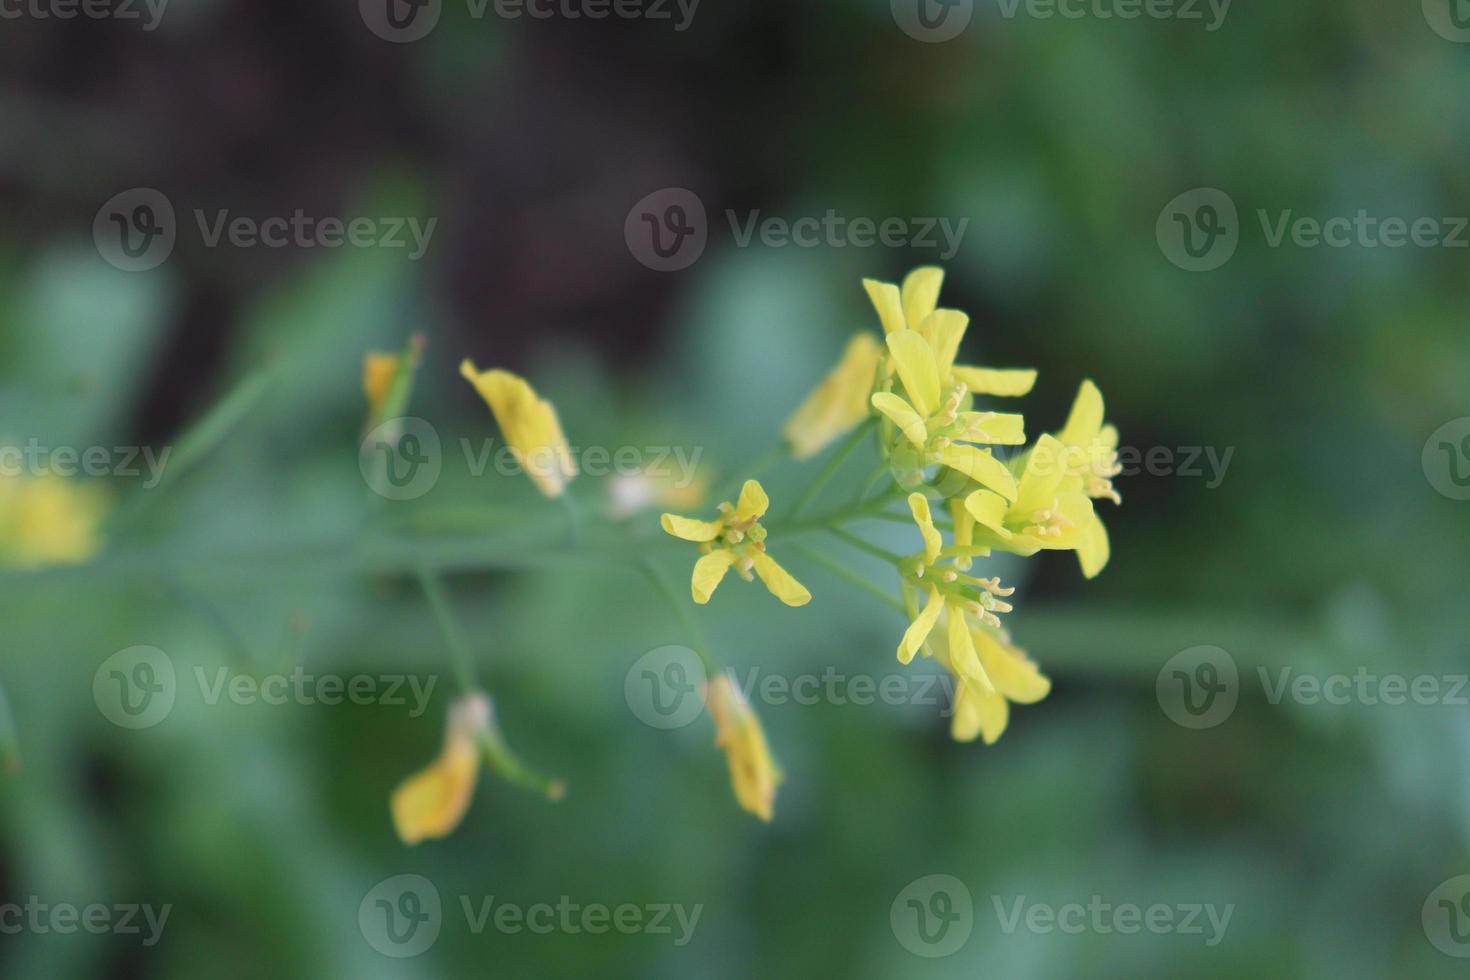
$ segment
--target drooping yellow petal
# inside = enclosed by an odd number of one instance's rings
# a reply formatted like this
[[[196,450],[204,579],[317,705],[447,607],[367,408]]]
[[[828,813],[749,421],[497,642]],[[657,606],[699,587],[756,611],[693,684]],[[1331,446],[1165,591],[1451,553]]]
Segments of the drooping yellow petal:
[[[938,410],[940,402],[939,376],[933,350],[927,341],[914,330],[900,330],[887,335],[887,345],[910,402],[920,415],[926,418]]]
[[[937,588],[931,588],[928,594],[928,601],[917,617],[911,622],[900,642],[897,653],[898,660],[904,664],[910,663],[917,652],[923,647],[934,627],[944,607],[943,597]]]
[[[952,497],[948,505],[954,528],[954,544],[962,548],[971,548],[975,547],[974,536],[976,520],[966,508],[965,501],[958,497]],[[962,555],[954,560],[955,567],[960,570],[967,570],[972,567],[972,560],[975,555]],[[980,551],[979,556],[989,555],[989,548]],[[976,493],[988,493],[988,491],[976,491]]]
[[[1022,397],[1032,390],[1038,374],[1034,369],[996,369],[957,365],[952,368],[952,375],[956,381],[964,383],[970,392],[977,395],[1000,397]]]
[[[906,325],[899,288],[893,284],[871,279],[863,279],[863,285],[880,319],[885,334],[904,329]]]
[[[1051,691],[1051,682],[1024,653],[1013,645],[1005,635],[992,629],[980,628],[972,633],[978,655],[997,692],[1014,702],[1025,704],[1035,703],[1045,698]]]
[[[903,280],[901,291],[902,306],[907,326],[911,329],[917,329],[936,308],[944,277],[944,269],[933,266],[916,267]]]
[[[1110,544],[1106,529],[1095,509],[1089,502],[1086,516],[1079,523],[1079,535],[1076,548],[1077,556],[1084,576],[1089,579],[1097,576],[1107,564],[1110,556]]]
[[[785,423],[782,434],[797,460],[809,458],[851,430],[869,415],[869,394],[872,390],[883,354],[883,348],[871,333],[864,331],[851,338],[838,364],[812,392]]]
[[[942,450],[939,457],[940,463],[965,474],[987,488],[1011,501],[1017,497],[1017,483],[1010,470],[987,450],[980,450],[972,446],[956,444]]]
[[[911,512],[925,542],[925,562],[932,566],[938,559],[943,546],[942,537],[934,525],[928,500],[922,493],[916,492],[909,495],[908,502]]]
[[[1089,447],[1100,434],[1104,416],[1104,405],[1102,396],[1096,385],[1090,380],[1083,380],[1063,430],[1057,435],[1060,441],[1069,446]]]
[[[765,514],[769,507],[769,498],[761,485],[757,480],[747,480],[744,484],[734,512],[733,520],[738,523],[753,520],[757,520]]]
[[[716,727],[716,745],[724,749],[730,770],[732,789],[741,807],[768,823],[772,818],[776,793],[783,776],[769,749],[760,721],[727,673],[718,673],[708,684],[707,702]]]
[[[993,691],[993,685],[975,650],[970,626],[961,608],[952,604],[948,610],[948,650],[951,663],[956,673],[966,680],[974,682],[983,691]]]
[[[758,551],[752,555],[753,569],[771,593],[788,606],[799,607],[808,603],[812,599],[810,592],[764,551]]]
[[[1068,448],[1049,434],[1042,434],[1025,456],[1025,466],[1018,485],[1018,493],[1013,497],[1015,510],[1026,514],[1036,509],[1049,507],[1055,500],[1068,473]]]
[[[364,355],[362,384],[364,395],[369,407],[369,417],[373,419],[379,418],[393,381],[399,368],[400,358],[398,354],[373,351]]]
[[[661,525],[668,534],[683,540],[702,543],[714,540],[723,530],[722,522],[712,522],[683,517],[665,512],[661,518]]]
[[[694,566],[691,582],[691,591],[694,601],[699,604],[707,604],[716,589],[722,581],[737,557],[733,551],[727,548],[719,548],[701,557]]]
[[[461,363],[461,375],[472,383],[490,408],[514,456],[544,495],[552,498],[559,497],[577,472],[554,406],[540,397],[526,380],[510,372],[498,369],[479,372],[468,358]]]
[[[446,837],[458,826],[470,806],[477,782],[481,757],[479,735],[488,721],[489,704],[482,695],[469,695],[451,706],[444,745],[439,756],[429,766],[406,779],[394,790],[390,802],[390,809],[397,834],[406,845],[413,845],[423,840]]]
[[[956,741],[969,742],[981,736],[987,745],[994,744],[1002,735],[1008,724],[1009,708],[1005,698],[993,691],[987,693],[977,685],[961,680],[957,688],[955,711],[951,726],[951,735]]]
[[[923,418],[901,397],[890,392],[877,392],[872,395],[871,404],[894,423],[909,442],[918,447],[924,447],[928,439],[927,427]]]

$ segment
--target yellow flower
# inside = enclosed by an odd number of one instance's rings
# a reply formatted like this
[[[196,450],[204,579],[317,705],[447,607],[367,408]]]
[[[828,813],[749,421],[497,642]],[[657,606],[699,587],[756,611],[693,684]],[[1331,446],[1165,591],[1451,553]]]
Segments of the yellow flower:
[[[367,427],[371,429],[402,414],[406,408],[411,392],[414,374],[420,362],[424,341],[421,335],[414,335],[402,352],[395,353],[371,351],[364,355],[362,386],[369,410]]]
[[[771,822],[777,789],[784,777],[769,749],[760,721],[727,673],[719,673],[708,683],[707,702],[716,726],[716,745],[724,749],[730,769],[732,788],[741,807],[766,822]]]
[[[945,621],[948,659],[957,677],[972,684],[981,692],[992,692],[994,687],[985,665],[975,649],[970,618],[995,627],[999,626],[998,612],[1009,612],[1013,608],[1002,598],[1015,593],[1013,588],[1002,588],[998,578],[982,579],[965,574],[953,564],[953,559],[969,554],[966,548],[944,549],[941,533],[934,525],[928,501],[923,494],[915,492],[907,498],[911,512],[924,540],[923,553],[899,563],[903,595],[911,622],[898,646],[897,655],[901,663],[908,664],[919,651],[925,649],[942,616]],[[943,568],[940,562],[951,558],[951,567]]]
[[[427,767],[402,782],[392,794],[390,806],[396,831],[404,844],[413,845],[425,839],[443,838],[458,827],[469,807],[477,784],[482,755],[482,737],[489,732],[491,703],[483,694],[473,693],[455,702],[450,708],[443,747],[437,759]]]
[[[972,741],[980,736],[988,746],[998,740],[1009,723],[1009,703],[1032,704],[1045,698],[1050,692],[1051,684],[1024,652],[1015,646],[1004,629],[982,626],[974,629],[971,636],[972,644],[993,686],[987,690],[971,681],[954,668],[948,654],[949,644],[942,640],[936,643],[938,658],[956,677],[957,682],[950,735],[957,741]]]
[[[771,593],[788,606],[802,606],[811,600],[811,593],[766,553],[766,530],[758,521],[769,508],[769,500],[759,481],[747,480],[735,505],[725,502],[719,505],[720,515],[715,521],[702,521],[667,513],[662,515],[661,526],[670,535],[700,544],[703,555],[695,564],[690,586],[695,603],[706,604],[731,567],[747,581],[752,581],[752,571],[759,577]]]
[[[99,488],[52,474],[36,475],[10,475],[0,472],[0,565],[16,568],[33,569],[56,565],[85,563],[96,557],[102,547],[101,525],[111,508],[108,498]]]
[[[464,359],[460,374],[472,383],[489,406],[514,456],[543,494],[550,498],[558,498],[577,471],[553,404],[539,397],[526,380],[506,370],[478,371],[471,360]]]
[[[892,448],[891,461],[895,468],[915,474],[935,462],[956,471],[1009,500],[1016,496],[1016,482],[1010,470],[987,449],[978,449],[974,444],[1022,445],[1025,441],[1023,416],[1015,413],[976,412],[963,409],[970,393],[962,381],[946,391],[939,380],[949,373],[948,355],[941,354],[917,331],[905,329],[889,333],[886,344],[906,396],[886,390],[872,394],[870,403],[896,426],[903,439]]]
[[[968,324],[968,316],[958,311],[936,307],[945,272],[939,267],[919,267],[909,273],[901,286],[865,278],[863,284],[887,335],[907,329],[919,333],[940,356],[939,386],[947,391],[957,384],[964,384],[971,395],[1014,397],[1026,395],[1036,382],[1036,371],[1031,369],[993,369],[954,364],[959,347]]]
[[[871,333],[861,332],[851,338],[839,363],[809,395],[783,426],[782,434],[797,460],[810,458],[850,431],[869,415],[869,402],[884,354],[883,348]]]
[[[1122,500],[1110,481],[1120,470],[1117,460],[1117,428],[1103,424],[1103,398],[1093,382],[1084,381],[1060,436],[1043,435],[1032,448],[1011,462],[1018,475],[1018,493],[1013,501],[983,489],[972,492],[965,498],[965,509],[979,528],[979,538],[997,548],[1024,556],[1043,549],[1076,551],[1083,574],[1089,579],[1100,573],[1111,557],[1108,535],[1092,500],[1103,497],[1118,503]]]

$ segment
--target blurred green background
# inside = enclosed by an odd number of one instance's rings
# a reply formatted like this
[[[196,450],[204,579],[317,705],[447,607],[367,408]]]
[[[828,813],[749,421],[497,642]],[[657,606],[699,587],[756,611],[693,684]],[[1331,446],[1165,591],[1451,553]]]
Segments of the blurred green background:
[[[153,31],[116,20],[5,19],[0,31],[0,443],[171,447],[212,407],[247,386],[211,451],[162,488],[104,480],[125,516],[97,565],[0,576],[0,666],[24,765],[0,780],[0,902],[171,904],[160,943],[129,935],[0,933],[0,970],[12,977],[383,976],[1450,977],[1464,970],[1429,939],[1420,912],[1439,884],[1470,871],[1470,727],[1464,706],[1271,703],[1256,670],[1444,677],[1467,671],[1463,620],[1470,504],[1435,491],[1420,457],[1431,432],[1470,412],[1463,249],[1270,245],[1256,215],[1447,217],[1470,214],[1469,48],[1439,35],[1416,4],[1310,2],[1233,8],[1215,32],[1198,20],[1036,17],[977,0],[969,27],[946,44],[907,37],[886,2],[702,4],[685,32],[652,20],[508,20],[449,2],[431,35],[403,45],[376,37],[353,2],[174,2]],[[856,329],[877,327],[858,282],[938,260],[929,248],[737,246],[724,212],[969,219],[942,301],[972,314],[965,360],[1042,372],[1023,408],[1032,434],[1060,426],[1080,379],[1096,379],[1127,447],[1234,449],[1223,480],[1144,473],[1119,480],[1124,507],[1104,507],[1114,559],[1091,583],[1067,554],[993,565],[1019,591],[1007,624],[1055,684],[993,747],[953,744],[937,707],[757,704],[787,777],[769,827],[737,809],[707,718],[669,733],[641,724],[624,699],[624,675],[644,652],[688,638],[645,581],[622,564],[477,569],[474,555],[558,546],[565,517],[521,479],[469,475],[456,442],[499,435],[457,367],[462,356],[525,373],[558,407],[573,444],[699,446],[713,479],[739,478]],[[450,591],[512,745],[570,786],[558,805],[487,778],[456,835],[408,849],[393,836],[388,793],[437,752],[452,679],[446,647],[412,576],[414,550],[460,554]],[[800,611],[733,581],[697,616],[718,658],[744,673],[892,676],[901,618],[797,553],[776,551],[818,597]],[[385,502],[368,493],[357,465],[363,352],[398,348],[413,330],[429,337],[412,407],[450,446],[439,485],[419,501]],[[437,217],[430,250],[206,247],[188,215],[197,208],[252,215]],[[427,713],[383,705],[205,704],[192,673],[232,671],[438,676]],[[557,903],[704,906],[689,944],[658,935],[471,932],[457,899]],[[1233,904],[1226,936],[1004,931],[994,903],[1084,904]],[[164,649],[180,671],[179,702],[163,723],[135,732],[112,725],[93,702],[93,676],[107,656],[138,644]],[[99,206],[134,186],[160,189],[180,214],[179,244],[159,268],[130,274],[104,262],[90,235]],[[638,264],[623,235],[629,207],[667,186],[693,189],[709,212],[709,247],[689,269],[661,274]],[[411,960],[380,956],[358,927],[359,902],[384,878],[423,874],[445,900],[445,923],[434,948]],[[1212,729],[1180,728],[1161,709],[1154,682],[1170,656],[1201,644],[1228,650],[1242,673],[1237,709]],[[1163,207],[1194,187],[1222,188],[1239,208],[1239,250],[1213,272],[1187,272],[1168,260],[1154,232]],[[974,898],[973,932],[954,955],[928,960],[904,947],[889,912],[911,881],[952,874]],[[790,500],[821,466],[814,460],[766,476],[774,501]],[[607,481],[574,484],[594,533]],[[816,538],[828,554],[877,579],[871,559]],[[657,552],[682,583],[693,553],[677,547]],[[916,547],[911,528],[873,528],[894,549]]]

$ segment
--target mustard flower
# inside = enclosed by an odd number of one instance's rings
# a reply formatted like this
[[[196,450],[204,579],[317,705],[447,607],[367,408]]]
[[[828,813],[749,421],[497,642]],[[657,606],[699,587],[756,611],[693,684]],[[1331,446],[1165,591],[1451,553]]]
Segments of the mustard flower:
[[[839,362],[828,375],[808,396],[785,423],[782,434],[794,457],[799,460],[810,458],[857,426],[870,414],[869,397],[873,391],[884,356],[884,349],[872,334],[862,331],[851,338]]]
[[[759,719],[729,675],[721,671],[708,684],[707,703],[716,725],[716,745],[725,751],[730,771],[732,789],[741,807],[766,822],[771,822],[777,789],[784,777],[769,748]]]
[[[573,460],[555,408],[550,402],[541,398],[526,380],[508,371],[496,369],[479,372],[471,360],[465,359],[461,365],[461,375],[472,383],[490,408],[515,458],[543,494],[549,498],[559,498],[578,471]]]
[[[705,605],[732,566],[746,581],[752,581],[752,572],[761,579],[771,593],[788,606],[803,606],[811,600],[810,592],[766,552],[766,529],[758,522],[769,508],[769,498],[757,480],[746,480],[736,505],[725,502],[719,505],[720,516],[715,521],[705,521],[664,513],[660,522],[667,533],[681,539],[699,543],[703,556],[695,563],[690,589],[696,603]]]

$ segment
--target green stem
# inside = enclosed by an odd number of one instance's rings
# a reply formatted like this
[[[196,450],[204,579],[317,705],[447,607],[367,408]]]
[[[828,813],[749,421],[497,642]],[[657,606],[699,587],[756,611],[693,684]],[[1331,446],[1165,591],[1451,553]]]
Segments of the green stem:
[[[437,572],[424,565],[419,568],[418,574],[421,585],[450,654],[458,685],[463,693],[480,690],[474,659],[468,641],[454,617],[448,600]]]
[[[794,518],[800,515],[834,475],[871,429],[874,421],[870,416],[858,426],[832,455],[811,483],[801,495],[794,506],[790,516]]]
[[[18,735],[11,706],[5,694],[3,684],[0,684],[0,771],[11,773],[18,771],[21,764],[21,758]]]
[[[902,602],[884,589],[848,568],[839,562],[812,548],[798,543],[794,548],[809,559],[823,566],[839,577],[901,613],[906,612]]]
[[[708,649],[703,634],[694,618],[676,591],[667,574],[659,565],[651,560],[645,560],[640,567],[672,609],[686,633],[692,648],[703,664],[707,676],[712,676],[718,669]]]
[[[868,499],[870,494],[882,479],[889,471],[889,466],[886,460],[881,462],[876,469],[872,471],[865,482],[862,490],[854,500],[852,506],[860,506]]]
[[[896,554],[871,543],[838,527],[827,527],[826,531],[853,547],[857,548],[885,561],[897,565],[904,559]]]

